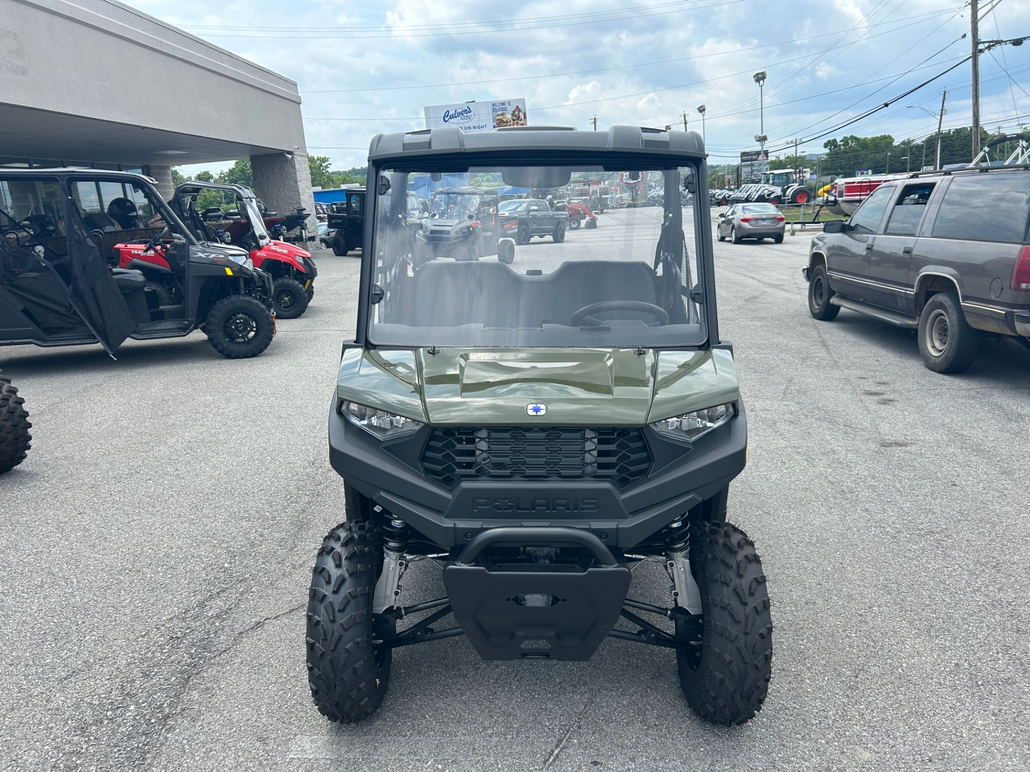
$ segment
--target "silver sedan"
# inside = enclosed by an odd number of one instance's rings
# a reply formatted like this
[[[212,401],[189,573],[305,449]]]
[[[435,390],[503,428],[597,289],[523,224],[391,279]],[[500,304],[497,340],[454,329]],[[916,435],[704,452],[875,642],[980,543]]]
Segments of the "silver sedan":
[[[719,242],[729,238],[734,243],[739,243],[744,239],[757,239],[772,238],[777,244],[783,241],[785,229],[785,216],[771,203],[746,203],[735,205],[725,212],[720,213],[717,234]]]

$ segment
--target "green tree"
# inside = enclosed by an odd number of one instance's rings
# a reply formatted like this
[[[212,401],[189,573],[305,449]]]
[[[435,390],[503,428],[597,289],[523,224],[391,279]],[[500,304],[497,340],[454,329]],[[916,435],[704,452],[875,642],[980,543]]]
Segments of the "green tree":
[[[330,172],[330,168],[331,163],[329,157],[309,155],[308,160],[312,187],[329,188],[335,187],[332,173]]]
[[[235,162],[233,166],[218,174],[218,180],[223,183],[241,185],[249,188],[253,188],[253,174],[250,159],[240,159]]]

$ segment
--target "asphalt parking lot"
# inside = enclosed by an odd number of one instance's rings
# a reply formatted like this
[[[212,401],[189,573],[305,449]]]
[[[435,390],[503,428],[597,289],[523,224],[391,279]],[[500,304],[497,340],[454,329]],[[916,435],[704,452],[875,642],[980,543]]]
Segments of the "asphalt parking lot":
[[[610,639],[588,663],[483,663],[461,638],[397,650],[389,693],[379,714],[364,724],[343,728],[327,723],[310,704],[304,660],[304,611],[311,565],[322,535],[343,518],[343,485],[327,463],[325,424],[342,340],[353,333],[359,260],[320,251],[317,295],[303,319],[280,322],[278,337],[262,357],[238,363],[221,358],[199,333],[184,340],[126,344],[114,363],[97,347],[74,349],[0,348],[0,366],[26,397],[35,427],[29,460],[0,480],[0,768],[13,769],[694,770],[1030,769],[1030,685],[1027,450],[1030,422],[1030,352],[1009,341],[989,341],[968,374],[948,377],[924,369],[913,334],[846,312],[829,324],[809,318],[801,274],[810,236],[787,236],[784,244],[715,244],[722,333],[734,346],[750,427],[749,466],[731,489],[730,518],[754,537],[769,578],[775,628],[773,678],[764,711],[743,728],[716,729],[694,718],[679,690],[673,653]],[[423,562],[405,578],[406,599],[442,595],[438,569]],[[668,580],[642,565],[632,594],[661,598]],[[619,212],[601,215],[597,236]]]

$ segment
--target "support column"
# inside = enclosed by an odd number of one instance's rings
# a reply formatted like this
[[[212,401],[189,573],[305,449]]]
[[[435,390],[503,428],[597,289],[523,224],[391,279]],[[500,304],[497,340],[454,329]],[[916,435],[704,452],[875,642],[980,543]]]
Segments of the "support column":
[[[159,193],[163,200],[168,201],[173,197],[174,189],[170,166],[162,166],[150,165],[145,169],[148,175],[156,180],[156,186]]]
[[[307,155],[297,152],[293,154],[279,152],[251,156],[251,161],[255,194],[272,210],[284,215],[292,213],[296,207],[303,206],[309,213],[307,221],[309,237],[314,237],[317,245],[317,223]]]

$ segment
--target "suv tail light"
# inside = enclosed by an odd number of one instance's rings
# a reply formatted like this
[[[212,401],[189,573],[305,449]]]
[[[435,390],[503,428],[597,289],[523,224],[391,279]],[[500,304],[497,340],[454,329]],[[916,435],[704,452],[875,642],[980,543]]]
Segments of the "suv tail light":
[[[1011,289],[1015,291],[1030,291],[1030,245],[1024,245],[1021,249],[1017,258],[1011,282]]]

